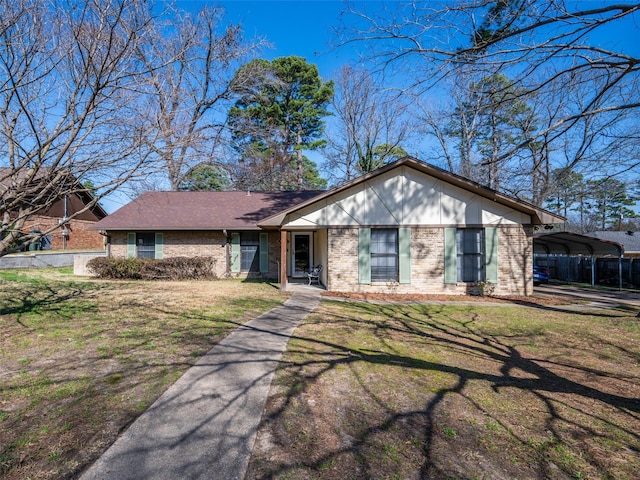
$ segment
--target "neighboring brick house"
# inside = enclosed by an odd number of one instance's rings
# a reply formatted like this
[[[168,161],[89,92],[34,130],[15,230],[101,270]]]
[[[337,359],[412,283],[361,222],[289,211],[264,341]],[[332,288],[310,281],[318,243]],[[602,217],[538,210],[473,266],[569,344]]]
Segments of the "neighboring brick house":
[[[91,208],[81,213],[78,213],[95,200],[88,191],[80,192],[62,196],[50,207],[28,217],[27,221],[21,229],[25,234],[34,231],[48,232],[52,227],[58,227],[48,234],[46,239],[42,243],[48,248],[55,250],[63,249],[86,250],[104,249],[105,244],[104,237],[98,231],[88,229],[97,222],[107,216],[106,211],[97,203]],[[0,173],[0,178],[8,179],[8,169],[1,168]],[[8,211],[10,221],[15,220],[16,212]]]
[[[69,249],[78,250],[105,250],[105,237],[95,230],[89,228],[108,215],[99,204],[88,210],[75,216],[69,220],[64,220],[84,208],[92,199],[74,193],[56,202],[51,208],[38,215],[30,217],[24,229],[30,231],[36,229],[44,232],[57,225],[62,225],[50,233],[51,250]]]
[[[242,275],[257,274],[279,279],[284,287],[290,279],[304,278],[311,265],[323,264],[321,279],[327,290],[341,292],[377,292],[466,294],[490,284],[496,294],[530,294],[532,290],[533,225],[563,223],[563,218],[412,158],[408,157],[330,191],[261,193],[231,192],[150,192],[94,225],[108,235],[110,256],[144,256],[155,258],[182,255],[209,255],[215,257],[218,275]]]

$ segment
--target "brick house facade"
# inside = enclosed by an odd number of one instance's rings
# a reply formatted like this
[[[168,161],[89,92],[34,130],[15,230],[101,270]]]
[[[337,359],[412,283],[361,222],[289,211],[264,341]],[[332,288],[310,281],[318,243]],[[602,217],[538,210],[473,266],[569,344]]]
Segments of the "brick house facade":
[[[76,218],[66,221],[66,228],[57,228],[50,233],[51,245],[52,250],[72,249],[73,250],[103,250],[105,246],[105,237],[98,232],[90,229],[98,220],[84,220]],[[54,217],[37,215],[29,218],[29,221],[26,226],[27,231],[36,229],[44,232],[59,225],[60,218]],[[66,231],[66,235],[62,233]]]
[[[276,232],[268,232],[268,269],[262,272],[241,271],[232,271],[230,264],[231,249],[230,240],[222,231],[189,231],[185,232],[175,231],[154,231],[154,235],[158,233],[162,235],[163,241],[163,249],[162,258],[175,257],[212,257],[214,264],[214,271],[217,278],[235,277],[261,277],[274,279],[278,277],[279,269],[280,238]],[[108,254],[115,258],[126,258],[129,254],[130,245],[129,240],[131,232],[123,232],[113,231],[108,238]]]
[[[359,237],[358,228],[329,229],[329,249],[327,270],[331,272],[328,278],[327,290],[344,292],[377,293],[385,292],[403,294],[480,294],[479,286],[465,282],[445,283],[443,279],[444,275],[445,241],[444,228],[432,227],[411,227],[411,249],[410,254],[411,260],[410,279],[409,283],[400,283],[396,281],[359,283],[358,243]],[[531,230],[520,226],[502,227],[498,229],[498,250],[499,280],[492,289],[496,295],[519,295],[532,293],[532,286],[528,278],[532,268],[532,249]],[[522,274],[513,272],[527,272]]]
[[[210,256],[215,259],[217,276],[259,276],[279,279],[283,287],[297,278],[304,279],[313,265],[322,264],[321,282],[328,290],[337,292],[470,294],[486,289],[500,295],[526,295],[532,293],[533,225],[563,223],[563,218],[412,158],[406,158],[327,192],[150,192],[93,226],[108,236],[108,253],[114,257],[137,256],[160,258],[175,256]]]

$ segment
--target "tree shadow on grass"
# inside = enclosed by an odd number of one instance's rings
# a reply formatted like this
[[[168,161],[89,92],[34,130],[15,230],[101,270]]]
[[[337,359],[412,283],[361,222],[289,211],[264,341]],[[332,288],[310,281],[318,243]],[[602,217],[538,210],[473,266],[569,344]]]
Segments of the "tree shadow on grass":
[[[27,285],[21,284],[19,289],[11,289],[11,295],[4,294],[0,299],[0,316],[15,316],[16,322],[25,328],[29,328],[22,319],[32,313],[43,312],[53,315],[67,316],[80,309],[92,308],[87,305],[85,297],[88,291],[97,291],[106,287],[99,284],[86,284],[66,283],[60,284],[40,282]]]
[[[512,336],[484,333],[475,307],[468,307],[464,313],[437,306],[407,306],[355,303],[347,306],[345,314],[331,313],[313,318],[313,324],[340,332],[330,341],[310,336],[295,336],[287,355],[290,362],[282,367],[289,382],[288,389],[268,412],[262,427],[273,429],[293,418],[291,414],[322,380],[333,381],[338,370],[348,369],[359,392],[360,400],[381,412],[377,416],[366,413],[354,414],[362,425],[349,427],[353,440],[338,448],[324,447],[319,455],[297,456],[276,463],[254,458],[248,478],[272,478],[300,472],[320,478],[340,478],[346,471],[332,472],[327,466],[343,463],[345,456],[357,459],[357,468],[347,473],[353,478],[384,478],[386,471],[380,469],[380,459],[372,454],[372,446],[381,434],[395,435],[394,431],[422,426],[422,464],[410,474],[411,478],[473,478],[474,474],[460,465],[474,463],[462,457],[443,459],[443,447],[448,441],[443,432],[449,402],[465,402],[467,407],[495,423],[508,440],[509,450],[526,452],[528,474],[521,478],[579,478],[581,465],[600,476],[614,478],[618,471],[601,457],[589,457],[589,443],[595,441],[618,445],[637,465],[640,445],[640,404],[637,372],[593,367],[572,358],[544,358],[545,348],[527,349],[528,342],[544,340],[544,332],[522,333]],[[418,372],[434,378],[443,375],[453,381],[432,391],[424,391],[424,401],[419,408],[399,408],[393,405],[380,385],[367,379],[367,371],[376,371],[376,366],[386,366],[399,372]],[[512,416],[515,412],[528,407],[536,409],[530,415],[536,418],[535,432],[527,432],[523,425],[535,421],[524,417],[522,428]],[[361,329],[367,329],[377,348],[347,340]],[[440,352],[441,360],[428,360],[432,355],[407,355],[403,342],[423,350]],[[504,471],[484,471],[493,478],[515,475],[517,470],[503,461]],[[628,347],[620,346],[616,349],[622,357],[632,360],[637,356]],[[574,347],[575,355],[592,355],[593,347]],[[454,457],[458,446],[466,441],[460,437],[449,441]],[[515,399],[525,399],[527,405],[507,407]],[[391,465],[390,476],[397,475],[396,465]],[[577,460],[571,449],[586,457]],[[487,402],[484,396],[491,396],[496,405]],[[470,450],[483,450],[475,443]],[[385,456],[385,451],[378,451],[377,457]],[[444,429],[450,434],[455,435],[454,429]],[[468,436],[479,436],[477,429]],[[304,445],[296,449],[305,452]]]

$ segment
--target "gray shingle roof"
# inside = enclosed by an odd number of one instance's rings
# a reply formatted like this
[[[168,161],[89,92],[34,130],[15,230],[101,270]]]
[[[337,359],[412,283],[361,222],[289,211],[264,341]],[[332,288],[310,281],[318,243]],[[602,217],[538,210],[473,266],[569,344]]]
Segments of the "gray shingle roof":
[[[91,229],[104,231],[115,230],[190,230],[257,229],[258,221],[318,195],[320,191],[270,192],[224,191],[226,192],[147,192],[94,225]]]
[[[623,245],[625,253],[640,252],[640,232],[610,231],[595,231],[587,234],[587,235],[601,239],[616,242]]]

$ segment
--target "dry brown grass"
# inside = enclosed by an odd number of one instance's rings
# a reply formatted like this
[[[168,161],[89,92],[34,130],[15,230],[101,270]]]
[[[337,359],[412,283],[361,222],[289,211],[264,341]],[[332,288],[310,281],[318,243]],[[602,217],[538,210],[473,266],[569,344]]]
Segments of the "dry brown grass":
[[[180,282],[114,282],[94,280],[80,281],[60,271],[0,272],[0,390],[0,476],[7,479],[53,479],[73,477],[110,445],[119,433],[139,415],[198,358],[238,325],[281,303],[285,297],[273,284],[234,281]]]

